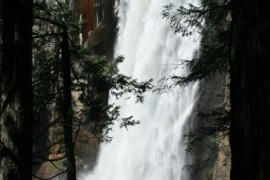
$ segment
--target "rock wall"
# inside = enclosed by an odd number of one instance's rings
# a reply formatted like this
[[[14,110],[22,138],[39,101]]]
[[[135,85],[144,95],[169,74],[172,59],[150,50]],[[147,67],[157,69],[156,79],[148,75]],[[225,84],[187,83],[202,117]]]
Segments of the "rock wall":
[[[231,159],[231,155],[229,139],[228,135],[224,137],[226,138],[220,139],[219,140],[219,147],[218,156],[212,169],[212,180],[230,180]],[[230,93],[229,86],[228,86],[230,82],[229,81],[229,77],[228,74],[225,80],[224,95],[224,105],[226,110],[229,110],[230,106]]]
[[[96,27],[97,23],[96,14],[96,10],[95,5],[97,0],[75,0],[74,3],[74,8],[78,19],[81,19],[85,21],[85,23],[83,27],[82,28],[82,36],[84,41],[86,40],[88,36],[88,32],[93,30]]]
[[[102,1],[103,3],[102,17],[95,28],[91,31],[88,32],[88,36],[84,47],[89,48],[92,53],[92,54],[101,55],[105,55],[110,59],[114,58],[113,57],[115,38],[117,31],[116,27],[117,23],[117,18],[115,13],[115,7],[117,0],[105,0],[107,1]]]
[[[113,51],[114,43],[116,32],[116,28],[117,20],[116,15],[117,11],[116,10],[119,3],[118,0],[77,0],[74,2],[74,6],[77,17],[85,21],[85,24],[83,25],[81,30],[82,34],[82,42],[89,50],[92,54],[101,55],[105,55],[111,59],[113,58]]]
[[[188,176],[190,180],[228,180],[230,170],[229,163],[230,160],[228,154],[225,153],[224,148],[228,148],[228,138],[220,139],[216,136],[212,136],[200,142],[194,147],[192,151],[187,153],[186,160],[186,165],[195,165],[187,168]],[[201,112],[206,113],[210,113],[213,109],[226,106],[226,102],[224,96],[226,97],[227,89],[226,91],[227,78],[227,74],[220,74],[206,81],[200,83],[200,88],[198,98],[195,105],[194,111],[191,116],[189,120],[185,125],[184,130],[186,134],[191,132],[195,133],[201,128],[209,126],[208,122],[198,115]],[[207,144],[211,143],[211,147],[210,149]],[[227,161],[227,165],[223,164]],[[223,96],[223,98],[220,97]]]

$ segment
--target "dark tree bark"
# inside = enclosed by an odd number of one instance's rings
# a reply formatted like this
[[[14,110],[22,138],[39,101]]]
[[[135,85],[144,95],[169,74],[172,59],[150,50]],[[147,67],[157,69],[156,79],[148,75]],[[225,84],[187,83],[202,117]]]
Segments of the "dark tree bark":
[[[1,70],[2,74],[1,95],[1,137],[1,152],[0,179],[7,180],[23,180],[32,179],[32,141],[33,135],[32,131],[33,115],[33,102],[32,79],[32,0],[6,0],[1,3],[3,3],[3,53]]]
[[[71,87],[72,82],[71,79],[71,69],[70,71],[71,65],[71,58],[69,52],[69,46],[67,30],[63,27],[62,52],[62,66],[63,72],[62,70],[63,82],[63,109],[64,129],[64,138],[66,154],[67,162],[67,180],[76,180],[76,169],[74,153],[73,134],[72,106]]]
[[[240,180],[244,179],[251,180],[270,180],[270,90],[270,78],[269,74],[270,60],[270,21],[269,0],[263,0],[259,1],[253,0],[232,0],[233,27],[231,73],[231,115],[232,117],[230,133],[230,138],[232,158],[231,177],[232,180]]]

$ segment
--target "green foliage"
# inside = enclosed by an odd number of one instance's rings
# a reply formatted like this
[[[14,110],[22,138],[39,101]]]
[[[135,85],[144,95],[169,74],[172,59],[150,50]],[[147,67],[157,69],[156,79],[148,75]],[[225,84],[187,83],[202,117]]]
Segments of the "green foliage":
[[[192,132],[190,132],[185,135],[187,148],[186,151],[197,154],[193,151],[200,151],[200,158],[195,160],[194,163],[189,164],[185,165],[184,169],[188,170],[191,174],[195,174],[202,170],[206,176],[206,179],[211,179],[212,175],[211,173],[212,171],[211,166],[212,168],[218,157],[218,153],[221,152],[227,157],[229,157],[228,150],[229,149],[222,141],[228,137],[230,121],[230,115],[228,111],[223,108],[217,108],[208,113],[199,113],[199,117],[202,122],[203,126],[197,129]],[[226,157],[222,165],[227,166],[228,159]]]
[[[218,139],[222,139],[228,136],[229,131],[230,119],[230,115],[229,111],[228,111],[223,108],[215,108],[217,109],[213,109],[210,113],[205,113],[201,112],[199,113],[199,117],[204,123],[206,125],[198,129],[194,132],[189,132],[189,133],[185,135],[187,139],[187,151],[191,151],[200,143],[204,140],[210,137],[214,137],[219,136],[220,138]]]
[[[63,28],[66,28],[68,32],[68,38],[70,45],[70,53],[72,57],[71,67],[72,85],[72,91],[77,93],[78,99],[74,97],[73,102],[73,117],[75,125],[74,132],[80,129],[81,124],[90,125],[90,129],[92,133],[99,137],[101,141],[110,141],[111,139],[108,134],[116,120],[120,121],[121,127],[138,124],[138,120],[134,120],[132,116],[126,117],[120,117],[120,107],[113,104],[108,104],[108,99],[109,93],[117,98],[119,98],[125,94],[133,94],[136,98],[136,102],[142,102],[144,97],[143,94],[152,88],[151,80],[144,82],[139,82],[135,79],[124,75],[119,72],[118,66],[125,58],[119,57],[109,62],[108,58],[104,56],[100,56],[90,55],[89,50],[77,44],[81,23],[73,19],[73,12],[66,4],[57,1],[54,3],[40,3],[36,2],[34,12],[35,13],[34,40],[33,80],[34,84],[36,114],[38,114],[45,105],[55,112],[60,114],[62,107],[62,84],[59,78],[61,77],[61,45]]]
[[[220,21],[224,21],[224,17],[225,17],[225,19],[228,14],[229,8],[229,0],[214,1],[212,0],[201,0],[200,4],[196,6],[192,4],[188,4],[187,7],[185,6],[176,7],[172,4],[171,4],[164,6],[164,10],[162,12],[163,17],[168,19],[170,23],[171,28],[176,32],[180,32],[183,36],[188,36],[193,34],[192,32],[196,30],[200,32],[200,31],[204,26],[205,20],[207,21],[208,18],[212,18],[212,21],[218,22]]]
[[[105,56],[84,56],[84,58],[78,59],[80,65],[74,77],[76,80],[76,85],[75,89],[81,91],[80,100],[85,106],[81,113],[86,114],[84,117],[85,123],[89,123],[93,124],[91,131],[95,134],[102,134],[104,131],[104,135],[100,140],[110,141],[111,139],[108,134],[112,127],[114,121],[119,120],[122,127],[126,127],[126,129],[128,125],[133,125],[138,124],[138,121],[134,120],[132,116],[126,117],[121,118],[119,113],[120,107],[113,104],[108,104],[107,100],[108,98],[108,93],[117,98],[121,97],[125,94],[134,94],[137,102],[143,102],[143,93],[151,89],[152,88],[151,84],[152,80],[141,82],[119,73],[118,64],[123,61],[123,57],[119,57],[109,63],[108,60]]]
[[[187,6],[175,7],[174,5],[170,4],[164,7],[164,11],[162,13],[163,17],[168,19],[171,27],[176,33],[180,33],[184,36],[191,36],[196,31],[200,33],[201,37],[201,42],[199,51],[193,59],[181,59],[176,68],[182,67],[183,65],[189,70],[189,74],[183,77],[174,75],[169,77],[165,77],[160,80],[162,86],[158,90],[169,89],[179,85],[184,86],[190,83],[197,81],[207,80],[220,73],[225,73],[229,71],[231,30],[230,13],[230,0],[201,0],[199,5],[194,5],[190,4]],[[208,113],[200,112],[198,117],[204,125],[185,135],[186,138],[187,152],[193,152],[198,149],[203,149],[204,154],[201,154],[202,159],[199,160],[192,164],[185,165],[185,169],[195,173],[203,169],[207,169],[208,166],[216,160],[218,151],[220,151],[220,141],[229,135],[230,115],[228,110],[224,107],[214,109]],[[173,81],[173,85],[169,85],[168,81]]]
[[[195,30],[193,27],[197,28],[198,30],[202,28],[203,26],[203,22],[205,13],[204,12],[201,8],[202,7],[197,7],[191,4],[190,3],[188,8],[181,6],[179,8],[175,8],[174,4],[170,4],[165,6],[164,5],[164,9],[162,13],[163,17],[169,19],[171,28],[176,32],[180,32],[184,36],[188,36],[193,34],[191,33]]]
[[[210,113],[204,113],[200,112],[198,117],[199,119],[199,124],[203,124],[201,126],[192,131],[188,132],[185,136],[186,150],[190,153],[195,154],[199,151],[199,159],[197,159],[192,163],[185,165],[185,169],[189,171],[193,174],[195,174],[199,171],[204,172],[208,171],[211,172],[215,162],[216,162],[220,152],[223,154],[225,158],[222,163],[224,167],[228,166],[229,159],[230,155],[230,150],[229,145],[226,144],[229,133],[230,121],[230,112],[223,107],[213,109]]]
[[[191,60],[183,60],[182,62],[190,71],[189,75],[184,77],[174,76],[171,77],[175,84],[180,85],[185,85],[191,82],[202,80],[206,80],[213,77],[219,73],[228,72],[230,55],[230,51],[229,40],[230,34],[228,30],[219,30],[213,25],[209,25],[203,29],[202,34],[201,44],[199,57],[195,58]]]
[[[215,148],[210,149],[212,150],[211,152],[215,154],[211,154],[209,151],[206,158],[198,161],[194,164],[190,164],[185,166],[184,168],[185,170],[190,172],[194,175],[196,173],[201,170],[205,170],[209,165],[209,164],[213,163],[213,162],[216,158],[217,153],[216,152],[218,151],[218,147],[216,145],[216,143],[214,147]],[[209,176],[211,172],[211,170],[206,170],[206,173],[204,173],[204,176],[206,176],[206,177],[202,177],[202,179],[210,180],[211,178]]]
[[[228,0],[223,0],[222,2],[205,0],[199,7],[190,4],[188,8],[184,7],[180,7],[174,11],[174,6],[172,5],[165,6],[165,10],[163,12],[163,16],[169,19],[171,26],[176,32],[180,32],[184,36],[188,35],[192,35],[192,31],[196,30],[199,31],[202,37],[200,50],[196,57],[192,59],[184,59],[180,60],[180,65],[184,65],[191,71],[186,77],[181,77],[174,75],[170,77],[165,77],[162,81],[166,87],[166,81],[171,79],[174,83],[174,85],[186,85],[191,82],[208,79],[214,76],[218,73],[227,72],[229,67],[230,53],[230,22],[227,21],[227,17],[229,16],[229,9],[230,5]]]
[[[124,118],[122,119],[122,123],[120,124],[120,128],[124,127],[128,130],[127,128],[129,127],[127,126],[133,126],[137,124],[140,124],[140,121],[137,121],[133,119],[133,116],[129,116],[131,117]]]

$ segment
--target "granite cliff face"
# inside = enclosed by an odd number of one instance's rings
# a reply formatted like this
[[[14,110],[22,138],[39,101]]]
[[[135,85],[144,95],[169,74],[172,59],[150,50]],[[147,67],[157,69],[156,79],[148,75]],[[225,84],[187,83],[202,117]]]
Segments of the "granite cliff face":
[[[88,47],[90,51],[95,54],[100,55],[105,55],[110,59],[114,58],[113,57],[113,53],[115,37],[117,32],[116,26],[117,24],[117,20],[116,13],[115,9],[118,1],[111,0],[109,1],[101,1],[100,4],[102,4],[102,8],[100,11],[100,6],[97,7],[97,10],[96,17],[103,17],[101,18],[97,18],[97,23],[95,28],[89,31],[86,37],[86,40],[84,44],[87,49]]]
[[[191,152],[189,152],[186,158],[187,165],[194,165],[193,167],[188,169],[190,176],[190,180],[228,180],[230,172],[230,151],[228,139],[228,135],[223,138],[219,138],[223,136],[214,135],[205,139],[197,144]],[[188,133],[192,132],[195,133],[202,128],[210,126],[209,122],[208,122],[198,114],[203,113],[210,113],[213,109],[223,107],[228,108],[228,99],[229,97],[227,85],[228,85],[228,79],[227,74],[219,74],[214,77],[208,80],[201,82],[200,87],[200,95],[196,102],[195,109],[189,120],[185,126],[185,132]]]
[[[101,55],[105,55],[112,59],[113,53],[114,39],[116,34],[116,26],[117,20],[116,15],[116,11],[118,4],[118,0],[111,0],[107,1],[99,0],[80,0],[82,1],[75,0],[74,5],[75,11],[77,15],[77,18],[82,20],[85,22],[81,29],[82,37],[82,42],[89,51],[93,54]]]
[[[231,153],[229,139],[228,134],[222,137],[225,137],[221,139],[221,138],[218,139],[219,144],[218,145],[219,149],[217,153],[217,159],[216,159],[212,169],[212,180],[230,180],[231,159]],[[225,79],[225,83],[223,85],[224,88],[223,91],[224,96],[223,101],[223,105],[225,108],[225,109],[229,111],[230,107],[230,93],[229,86],[228,86],[230,82],[228,75],[227,75]]]
[[[88,32],[93,30],[96,26],[98,22],[97,9],[97,5],[95,4],[99,1],[97,0],[79,0],[81,1],[75,0],[74,3],[74,9],[78,19],[85,21],[85,22],[81,30],[82,31],[82,35],[83,41],[84,43],[88,36]]]

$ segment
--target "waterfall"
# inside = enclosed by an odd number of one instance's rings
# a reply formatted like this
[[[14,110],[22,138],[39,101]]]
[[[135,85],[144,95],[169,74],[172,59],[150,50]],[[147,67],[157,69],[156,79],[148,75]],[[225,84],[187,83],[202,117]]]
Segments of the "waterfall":
[[[133,98],[118,100],[110,99],[110,102],[116,103],[122,107],[121,114],[124,118],[133,115],[135,119],[140,120],[140,124],[132,127],[119,129],[119,124],[115,125],[112,133],[113,139],[111,144],[102,144],[96,168],[82,179],[89,180],[184,180],[188,178],[183,168],[185,164],[185,147],[183,141],[183,134],[182,130],[183,126],[191,114],[196,100],[196,92],[198,88],[198,82],[184,87],[177,87],[172,91],[162,94],[149,92],[146,96],[143,104],[136,104]],[[186,75],[188,72],[184,67],[175,69],[175,65],[179,59],[191,59],[196,51],[198,50],[199,40],[193,37],[183,37],[179,34],[175,33],[170,29],[168,20],[162,18],[161,13],[165,4],[173,3],[178,7],[187,3],[195,3],[190,0],[186,1],[182,0],[121,0],[119,12],[119,21],[118,25],[119,29],[115,51],[116,54],[125,56],[125,61],[119,67],[121,72],[139,80],[146,80],[150,78],[157,80],[167,75]]]

